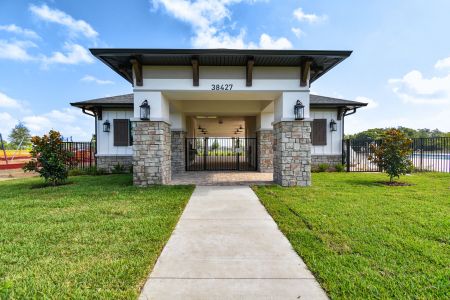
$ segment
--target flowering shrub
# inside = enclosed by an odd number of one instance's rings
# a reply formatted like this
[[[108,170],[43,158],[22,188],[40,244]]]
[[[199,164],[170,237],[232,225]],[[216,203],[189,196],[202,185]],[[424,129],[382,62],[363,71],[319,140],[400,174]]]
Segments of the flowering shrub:
[[[369,145],[373,154],[369,156],[369,159],[378,165],[382,170],[388,174],[390,178],[390,182],[392,182],[394,177],[398,178],[403,175],[412,170],[412,163],[409,158],[412,151],[411,146],[412,140],[406,137],[404,133],[396,129],[388,129],[383,134],[382,141],[380,145],[373,144]]]
[[[44,178],[45,182],[54,185],[62,184],[68,178],[68,171],[66,165],[66,163],[70,157],[70,155],[62,146],[61,136],[59,132],[51,130],[48,134],[43,136],[44,137],[35,136],[31,138],[32,146],[31,154],[32,158],[23,168],[25,172],[29,171],[29,172],[33,171],[38,173]]]

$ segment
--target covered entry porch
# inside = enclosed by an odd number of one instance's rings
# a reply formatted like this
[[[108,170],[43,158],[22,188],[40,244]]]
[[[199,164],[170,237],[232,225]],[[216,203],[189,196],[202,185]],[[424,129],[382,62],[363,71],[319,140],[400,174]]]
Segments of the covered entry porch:
[[[208,92],[190,92],[178,93],[171,92],[163,94],[169,103],[171,123],[172,163],[172,179],[179,173],[198,171],[237,171],[241,172],[256,171],[273,173],[273,168],[272,162],[273,158],[273,120],[274,100],[281,94],[272,92],[265,93],[259,92],[220,93]],[[261,132],[268,132],[265,136],[261,137]],[[266,141],[262,146],[261,141]]]

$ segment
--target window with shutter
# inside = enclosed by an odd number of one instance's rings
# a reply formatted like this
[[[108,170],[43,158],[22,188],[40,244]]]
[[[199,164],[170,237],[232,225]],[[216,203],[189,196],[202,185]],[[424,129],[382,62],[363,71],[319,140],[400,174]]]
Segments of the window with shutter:
[[[129,131],[130,133],[129,126],[129,120],[127,119],[114,119],[113,122],[114,142],[114,146],[129,146],[130,144],[130,138]]]
[[[314,119],[312,123],[312,145],[318,145],[318,146],[327,144],[327,119]]]

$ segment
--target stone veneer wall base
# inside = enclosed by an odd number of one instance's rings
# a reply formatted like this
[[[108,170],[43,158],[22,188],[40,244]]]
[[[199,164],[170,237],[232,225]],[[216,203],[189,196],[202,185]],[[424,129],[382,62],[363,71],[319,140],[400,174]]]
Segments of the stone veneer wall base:
[[[258,130],[257,133],[258,151],[257,155],[258,161],[258,172],[273,172],[273,130]]]
[[[311,158],[312,162],[311,163],[312,168],[318,168],[319,164],[328,164],[330,168],[334,168],[336,164],[342,164],[342,155],[312,155]]]
[[[137,121],[133,129],[133,181],[135,185],[141,186],[145,186],[157,184],[168,184],[171,179],[171,138],[170,125],[162,121]]]
[[[311,128],[310,121],[282,121],[274,124],[274,156],[273,160],[274,170],[274,182],[283,186],[307,186],[311,185]]]
[[[172,154],[171,159],[172,175],[181,173],[185,171],[185,145],[186,131],[171,131],[171,148]]]
[[[124,166],[127,171],[132,167],[133,160],[131,155],[129,156],[116,156],[112,155],[110,156],[98,156],[96,157],[97,163],[96,168],[97,166],[97,169],[105,170],[107,172],[112,172],[116,165]]]

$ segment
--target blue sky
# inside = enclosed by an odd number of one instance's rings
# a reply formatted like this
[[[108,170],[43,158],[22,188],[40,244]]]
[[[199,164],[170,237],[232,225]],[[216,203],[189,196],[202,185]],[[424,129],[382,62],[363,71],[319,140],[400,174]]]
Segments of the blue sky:
[[[53,128],[77,140],[88,140],[93,132],[93,119],[82,115],[79,110],[69,106],[69,102],[131,92],[132,86],[87,52],[90,47],[196,48],[259,48],[353,50],[352,56],[312,85],[312,93],[370,102],[369,106],[348,119],[345,130],[350,133],[373,127],[400,126],[437,128],[450,132],[450,41],[448,37],[450,1],[445,0],[423,1],[416,0],[340,1],[324,0],[320,1],[230,0],[204,0],[68,1],[14,1],[0,0],[0,132],[5,136],[19,120],[23,121],[34,134],[41,134]]]

